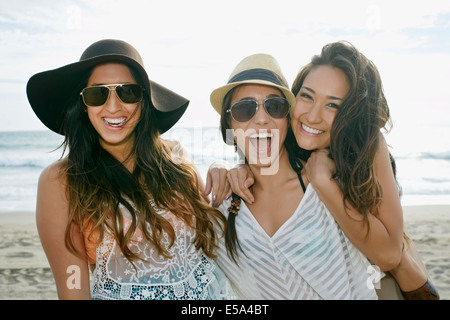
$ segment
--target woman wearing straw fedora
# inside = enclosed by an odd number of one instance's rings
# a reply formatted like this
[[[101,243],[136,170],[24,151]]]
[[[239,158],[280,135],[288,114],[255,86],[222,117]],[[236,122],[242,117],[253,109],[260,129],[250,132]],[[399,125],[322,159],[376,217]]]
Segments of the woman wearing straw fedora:
[[[312,189],[320,197],[319,209],[326,206],[349,240],[382,270],[390,272],[381,282],[378,292],[381,299],[439,299],[439,295],[428,277],[426,269],[417,253],[411,240],[404,231],[403,218],[395,172],[395,163],[391,156],[386,142],[380,130],[390,123],[389,108],[383,93],[381,78],[375,65],[348,42],[342,41],[325,45],[320,54],[313,57],[310,63],[301,69],[296,78],[291,90],[296,97],[296,105],[292,113],[292,138],[287,146],[293,156],[291,163],[308,185],[305,195]],[[252,205],[252,198],[257,199],[254,189],[252,197],[244,184],[249,181],[245,181],[245,167],[238,175],[234,169],[229,175],[233,190]]]
[[[180,146],[174,142],[161,139],[160,135],[175,124],[187,108],[188,100],[149,79],[140,56],[134,47],[120,40],[101,40],[88,47],[82,55],[80,61],[52,70],[36,74],[28,81],[27,92],[29,101],[35,113],[48,128],[65,136],[64,149],[66,156],[43,171],[39,180],[36,215],[39,235],[55,278],[58,294],[61,299],[221,299],[229,297],[227,280],[213,260],[220,231],[215,226],[224,224],[223,214],[210,207],[203,195],[203,184],[192,163],[182,157],[174,158]]]
[[[233,71],[227,84],[213,91],[211,95],[211,102],[215,110],[221,114],[221,131],[225,143],[234,144],[245,159],[254,176],[253,193],[256,200],[251,204],[242,202],[238,205],[236,197],[226,200],[219,208],[227,217],[225,237],[219,247],[217,262],[229,278],[237,295],[244,299],[377,299],[375,289],[367,285],[369,261],[349,241],[324,205],[313,188],[303,189],[303,180],[290,165],[290,154],[284,143],[290,127],[290,112],[295,105],[295,97],[291,92],[276,60],[271,55],[257,54],[244,58]]]

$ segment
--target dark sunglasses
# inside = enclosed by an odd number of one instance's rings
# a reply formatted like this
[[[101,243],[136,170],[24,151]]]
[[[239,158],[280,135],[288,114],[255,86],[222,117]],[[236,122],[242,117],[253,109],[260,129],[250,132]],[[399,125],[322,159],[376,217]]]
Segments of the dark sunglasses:
[[[225,112],[230,112],[232,117],[236,121],[241,122],[245,122],[249,121],[254,117],[258,110],[259,103],[255,100],[245,100],[236,103],[229,109]],[[281,98],[269,98],[264,100],[263,103],[265,111],[274,119],[281,119],[287,116],[289,112],[290,107],[289,103],[286,99],[279,97]]]
[[[110,84],[108,85],[101,85],[84,88],[80,94],[82,97],[84,104],[89,107],[96,107],[101,106],[105,104],[109,98],[112,90],[114,90],[118,98],[124,103],[128,104],[137,103],[141,101],[143,97],[143,93],[144,89],[140,85],[136,84]]]

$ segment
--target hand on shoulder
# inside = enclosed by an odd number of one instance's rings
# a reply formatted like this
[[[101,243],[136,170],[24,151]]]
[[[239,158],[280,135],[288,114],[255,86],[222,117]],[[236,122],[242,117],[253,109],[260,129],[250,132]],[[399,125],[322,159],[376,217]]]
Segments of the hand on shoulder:
[[[336,171],[336,167],[334,161],[330,158],[328,150],[324,149],[319,149],[321,150],[314,151],[309,158],[305,166],[306,177],[311,183],[315,188],[319,188],[323,186],[327,186],[332,180],[333,176]]]
[[[179,141],[163,139],[161,138],[162,143],[167,149],[170,153],[171,158],[174,163],[185,163],[192,164],[194,163],[191,154],[183,147]]]

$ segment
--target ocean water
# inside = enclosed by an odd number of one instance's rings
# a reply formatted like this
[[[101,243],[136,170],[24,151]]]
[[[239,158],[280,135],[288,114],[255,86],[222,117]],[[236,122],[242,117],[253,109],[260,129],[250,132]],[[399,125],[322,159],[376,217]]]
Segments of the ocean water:
[[[25,131],[23,132],[0,132],[0,213],[19,211],[34,211],[36,203],[37,184],[40,173],[47,166],[61,157],[63,148],[57,149],[63,141],[63,137],[49,131]],[[424,148],[417,148],[417,144],[409,147],[407,143],[395,140],[389,144],[401,146],[393,149],[393,153],[396,159],[398,168],[398,178],[403,190],[402,203],[406,205],[439,204],[450,204],[450,145],[438,145],[434,147],[428,142]],[[237,163],[237,157],[232,147],[227,146],[223,143],[218,127],[194,127],[190,128],[175,128],[164,134],[165,138],[178,140],[191,155],[204,180],[206,180],[206,172],[213,161],[223,159],[231,163]],[[450,134],[450,128],[441,129],[440,134]]]

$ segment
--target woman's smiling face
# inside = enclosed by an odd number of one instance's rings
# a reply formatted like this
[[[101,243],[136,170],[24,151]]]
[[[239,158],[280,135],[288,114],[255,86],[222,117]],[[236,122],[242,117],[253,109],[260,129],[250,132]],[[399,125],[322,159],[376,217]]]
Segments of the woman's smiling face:
[[[97,107],[87,107],[88,116],[93,126],[99,135],[100,142],[104,148],[110,152],[114,150],[118,151],[128,149],[133,145],[133,131],[137,123],[140,116],[140,102],[131,104],[123,103],[117,96],[115,92],[111,92],[115,89],[112,85],[109,98],[104,105]],[[117,63],[107,63],[95,67],[88,81],[88,86],[115,84],[136,83],[129,69],[126,65]]]
[[[345,74],[340,69],[328,66],[318,66],[311,70],[305,78],[303,83],[296,97],[296,104],[295,109],[292,115],[292,128],[298,145],[305,150],[313,150],[327,148],[330,144],[330,133],[333,122],[340,106],[348,94],[350,87],[349,81]]]

